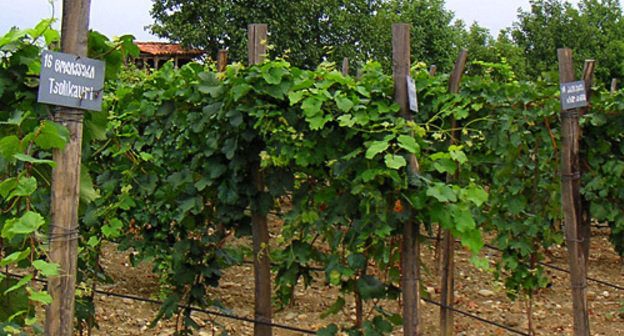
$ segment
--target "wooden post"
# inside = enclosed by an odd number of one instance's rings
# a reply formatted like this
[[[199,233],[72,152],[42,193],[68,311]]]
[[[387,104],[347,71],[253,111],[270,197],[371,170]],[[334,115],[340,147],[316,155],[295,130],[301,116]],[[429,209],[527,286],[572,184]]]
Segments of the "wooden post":
[[[436,75],[437,67],[436,65],[431,65],[429,69],[429,76],[432,77]]]
[[[568,250],[568,255],[573,303],[574,331],[574,336],[590,336],[586,291],[586,273],[585,262],[578,230],[581,219],[580,184],[579,149],[579,138],[578,109],[561,110],[561,138],[561,194],[565,228],[565,237]],[[560,83],[574,82],[574,70],[571,49],[558,49],[559,71]]]
[[[220,72],[224,72],[226,68],[227,64],[228,51],[226,50],[222,49],[218,51],[217,66],[217,71]]]
[[[267,323],[271,323],[272,316],[271,305],[271,280],[269,250],[269,233],[266,216],[253,211],[252,214],[252,232],[253,238],[255,291],[255,320]],[[264,61],[266,52],[267,30],[267,24],[252,24],[248,26],[248,35],[249,65],[258,64]],[[258,192],[264,192],[265,187],[263,173],[259,165],[252,168],[252,175],[254,180],[254,184]],[[271,326],[256,322],[254,325],[254,336],[269,336],[273,333]]]
[[[267,43],[267,36],[268,26],[265,24],[250,24],[248,27],[248,51],[249,65],[258,64],[264,61],[266,57]]]
[[[581,242],[581,252],[583,253],[583,257],[585,261],[585,270],[586,272],[589,263],[589,259],[591,235],[591,225],[590,202],[583,197],[581,197],[581,203],[582,215],[577,231],[579,236],[578,238]],[[582,80],[585,81],[586,98],[589,103],[591,94],[591,89],[595,64],[595,60],[585,60]],[[579,108],[579,116],[583,116],[584,114],[588,113],[589,109],[588,107]],[[579,137],[582,137],[582,131],[579,127]]]
[[[617,85],[618,81],[616,78],[613,78],[611,84],[610,90],[610,94],[613,95],[617,89]]]
[[[443,258],[441,296],[440,319],[440,331],[442,336],[448,336],[453,335],[454,315],[451,309],[454,304],[454,245],[455,239],[449,229],[444,231],[444,236],[442,244],[442,250]],[[455,66],[450,78],[449,87],[449,93],[454,94],[459,93],[459,87],[466,63],[467,57],[467,49],[462,49],[458,57]],[[451,118],[451,134],[450,145],[457,145],[457,122],[453,115]],[[459,171],[458,169],[454,175],[447,174],[447,184],[458,177]]]
[[[73,335],[74,303],[76,276],[77,250],[77,241],[79,236],[78,217],[80,174],[82,140],[83,126],[83,111],[75,109],[61,109],[56,112],[56,120],[69,129],[70,138],[64,150],[54,150],[53,157],[57,165],[52,172],[50,236],[49,242],[50,248],[49,256],[50,262],[59,264],[59,275],[48,279],[48,291],[54,301],[46,309],[45,336],[69,336]],[[87,47],[90,4],[90,0],[63,0],[63,7],[61,45],[62,52],[83,57],[87,56]]]
[[[416,220],[409,220],[404,226],[401,261],[402,265],[401,283],[403,298],[403,313],[404,335],[409,336],[421,335],[420,314],[420,257],[419,224]],[[409,108],[406,77],[410,74],[410,24],[393,24],[392,29],[392,34],[395,97],[395,101],[399,104],[401,115],[408,120],[413,120]],[[413,154],[409,156],[409,166],[412,174],[419,174],[419,166],[416,158]]]
[[[342,74],[344,77],[348,76],[349,72],[349,59],[346,57],[343,58],[342,67]]]

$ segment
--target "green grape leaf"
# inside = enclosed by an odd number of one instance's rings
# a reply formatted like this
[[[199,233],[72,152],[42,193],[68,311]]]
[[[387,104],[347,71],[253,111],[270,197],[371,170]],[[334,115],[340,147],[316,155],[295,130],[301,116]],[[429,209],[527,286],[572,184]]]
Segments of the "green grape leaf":
[[[42,275],[47,277],[51,276],[55,276],[59,274],[58,273],[59,264],[51,263],[49,263],[43,260],[35,260],[32,264],[37,270],[41,272]]]
[[[36,178],[32,177],[23,177],[18,180],[17,184],[7,197],[9,199],[16,197],[23,197],[32,195],[36,191],[37,187],[37,182]]]
[[[393,169],[399,169],[407,165],[407,163],[404,157],[400,155],[390,154],[389,153],[385,155],[384,160],[387,167]]]
[[[368,145],[367,151],[366,151],[365,155],[366,159],[372,160],[377,154],[386,150],[389,146],[389,142],[384,140],[385,141],[374,141]]]
[[[335,98],[336,104],[336,105],[340,110],[344,112],[348,112],[352,109],[355,104],[349,99],[343,96],[339,96]]]
[[[37,291],[39,292],[34,292],[29,295],[29,300],[39,302],[45,305],[50,305],[53,301],[52,297],[46,292],[44,291]]]
[[[427,195],[436,198],[440,202],[457,202],[457,196],[453,189],[447,185],[443,183],[436,183],[428,188],[426,193]]]
[[[17,136],[11,135],[12,136],[7,136],[0,139],[0,153],[5,159],[9,160],[13,159],[14,154],[22,152],[21,146],[21,142]]]
[[[465,196],[466,200],[467,200],[474,203],[475,205],[480,206],[485,202],[488,200],[488,194],[482,187],[474,185],[472,185],[467,189],[465,191]]]
[[[32,211],[27,211],[23,216],[6,221],[2,229],[2,237],[6,238],[10,240],[16,235],[21,234],[27,235],[33,233],[39,229],[45,222],[43,217],[39,214]]]
[[[29,247],[22,251],[17,251],[12,253],[0,260],[0,266],[3,267],[13,263],[16,263],[25,259],[30,256],[30,247]],[[6,238],[5,236],[2,237]]]
[[[322,101],[318,98],[313,96],[312,97],[308,97],[304,99],[303,103],[301,105],[302,110],[304,111],[304,115],[309,118],[316,116],[320,113],[322,105]]]
[[[59,129],[53,123],[49,122],[44,122],[39,129],[39,135],[35,138],[35,142],[41,149],[50,149],[54,148],[59,149],[63,149],[68,139],[64,135],[59,133]]]
[[[419,154],[420,150],[420,147],[414,138],[410,136],[406,135],[402,135],[397,138],[399,147],[403,148],[404,149],[413,154]]]

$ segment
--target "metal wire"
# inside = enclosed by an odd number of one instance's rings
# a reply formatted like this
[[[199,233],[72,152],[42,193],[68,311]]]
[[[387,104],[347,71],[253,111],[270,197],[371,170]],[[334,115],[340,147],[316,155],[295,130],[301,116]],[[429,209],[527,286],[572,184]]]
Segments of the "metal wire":
[[[64,242],[75,241],[79,239],[79,227],[77,226],[69,229],[64,227],[52,224],[49,224],[50,230],[49,239],[49,243],[56,242]]]
[[[582,179],[581,172],[577,171],[570,174],[561,174],[561,177],[562,181],[572,181]]]
[[[564,240],[568,242],[579,243],[581,243],[585,241],[585,238],[584,237],[580,239],[571,239],[565,238]]]
[[[569,110],[560,112],[560,115],[562,119],[569,118],[578,118],[579,116],[578,110],[576,109],[572,109],[574,110]]]
[[[530,334],[511,328],[499,323],[482,318],[478,316],[440,303],[426,298],[422,298],[422,300],[428,303],[447,309],[479,321],[484,323],[489,324],[519,335],[527,336],[531,336]]]
[[[613,284],[605,281],[590,277],[586,277],[586,280],[594,282],[604,286],[619,290],[624,291],[624,287]],[[564,273],[570,274],[569,270],[556,266],[542,262],[538,261],[537,264],[541,265],[541,266],[555,270]],[[502,253],[503,251],[489,244],[485,244],[484,247]],[[422,236],[425,238],[431,240],[436,240],[440,241],[441,239],[434,237],[426,236]],[[531,266],[525,263],[520,263],[527,267]],[[458,242],[460,241],[455,241]]]
[[[178,308],[220,317],[226,318],[243,322],[256,323],[263,325],[296,332],[304,334],[317,335],[317,331],[303,329],[295,327],[248,318],[240,316],[207,310],[184,305],[178,305]],[[164,302],[156,300],[128,295],[104,291],[95,289],[94,292],[107,296],[154,304],[163,305]],[[21,279],[23,276],[11,273],[0,271],[3,275]],[[46,280],[35,278],[35,281],[48,284]]]
[[[613,284],[610,283],[605,281],[594,278],[588,277],[586,277],[586,280],[598,283],[599,284],[619,290],[624,291],[624,287]],[[552,265],[542,262],[538,261],[537,264],[554,270],[568,274],[570,274],[569,270]],[[502,253],[503,252],[499,249],[490,245],[485,244],[485,247]],[[524,263],[521,263],[525,266],[529,267],[529,265]]]

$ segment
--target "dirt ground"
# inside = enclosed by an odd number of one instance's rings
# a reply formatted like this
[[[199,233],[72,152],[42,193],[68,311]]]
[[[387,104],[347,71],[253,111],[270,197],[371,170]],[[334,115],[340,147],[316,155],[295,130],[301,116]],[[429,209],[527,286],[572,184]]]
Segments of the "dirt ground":
[[[526,302],[522,300],[512,302],[506,297],[502,283],[496,281],[490,272],[477,269],[468,261],[472,255],[459,247],[456,254],[456,269],[455,296],[457,308],[523,332],[527,332]],[[172,335],[175,330],[175,320],[161,321],[153,328],[147,328],[159,309],[157,305],[116,298],[98,294],[96,298],[96,314],[100,329],[93,331],[93,335],[107,335],[125,336],[134,335]],[[341,314],[322,319],[318,316],[334,303],[338,290],[326,286],[320,279],[304,291],[303,285],[297,288],[295,302],[291,307],[274,313],[274,322],[307,330],[317,330],[332,322],[351,325],[355,319],[355,310],[353,302],[348,302]],[[547,269],[552,285],[535,296],[533,308],[533,322],[536,335],[573,335],[569,278],[567,274]],[[148,298],[158,292],[158,281],[146,264],[134,269],[129,265],[127,253],[118,252],[114,245],[109,243],[104,248],[103,265],[109,275],[115,280],[115,284],[98,288],[106,291]],[[592,336],[612,336],[624,333],[624,291],[588,281],[588,296]],[[213,289],[211,294],[222,299],[223,304],[238,316],[253,318],[253,270],[249,264],[228,269],[218,289]],[[624,268],[608,240],[608,229],[595,229],[593,233],[589,271],[590,277],[624,287]],[[253,335],[253,324],[199,313],[193,314],[194,319],[202,328],[197,334],[201,336],[221,335],[226,330],[230,335]],[[493,326],[456,314],[455,319],[456,335],[518,335],[497,327]],[[433,300],[439,301],[440,277],[436,274],[433,248],[424,247],[423,252],[423,261],[429,272],[424,274],[424,283]],[[422,302],[424,335],[438,335],[439,308],[431,304]],[[546,262],[552,265],[567,269],[566,250],[559,247],[553,250]],[[499,254],[495,251],[484,248],[481,255],[494,263]],[[398,313],[400,308],[398,302],[383,302],[384,309]],[[277,336],[296,335],[300,333],[275,328],[273,333]],[[397,327],[392,335],[402,335],[402,329]],[[371,309],[370,305],[364,308],[366,313]]]

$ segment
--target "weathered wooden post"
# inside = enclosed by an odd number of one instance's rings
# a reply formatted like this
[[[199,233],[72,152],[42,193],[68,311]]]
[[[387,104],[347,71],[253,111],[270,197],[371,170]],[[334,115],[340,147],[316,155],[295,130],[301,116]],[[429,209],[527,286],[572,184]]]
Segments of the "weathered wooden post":
[[[269,250],[269,233],[266,216],[255,211],[252,214],[252,232],[254,259],[255,299],[255,320],[266,323],[271,323],[272,316],[271,305],[271,280]],[[252,24],[248,26],[248,56],[250,65],[258,64],[264,61],[266,52],[267,32],[267,24]],[[252,174],[256,188],[259,193],[264,192],[265,187],[263,174],[260,167],[252,167]],[[270,325],[254,322],[254,336],[269,336],[273,333]]]
[[[610,90],[610,94],[613,95],[617,89],[618,80],[615,78],[613,78],[611,82]]]
[[[419,223],[415,220],[410,220],[404,225],[402,251],[402,267],[401,282],[403,298],[403,313],[404,335],[409,336],[420,335],[420,264]],[[395,94],[395,101],[399,104],[401,115],[408,120],[413,119],[410,113],[406,78],[410,73],[410,24],[394,24],[392,28],[393,37],[392,41],[393,49],[393,67]],[[409,158],[409,167],[412,174],[419,174],[419,166],[415,155],[411,154]]]
[[[455,268],[454,261],[454,249],[455,238],[449,230],[444,230],[444,235],[442,243],[442,277],[441,296],[440,319],[440,331],[442,336],[448,336],[453,335],[454,315],[452,309],[454,302],[454,272]],[[458,57],[455,66],[450,78],[449,87],[449,93],[454,94],[459,93],[459,87],[466,63],[467,57],[467,49],[462,49]],[[451,118],[451,132],[450,145],[457,145],[457,122],[453,115]],[[447,174],[447,183],[457,178],[459,171],[458,169],[454,175]]]
[[[571,49],[558,49],[559,71],[562,107],[561,112],[561,194],[565,228],[565,237],[568,250],[568,255],[573,303],[574,331],[574,336],[589,336],[590,332],[586,292],[586,270],[584,256],[578,230],[582,217],[581,210],[580,185],[579,142],[579,127],[578,120],[580,103],[586,102],[584,82],[574,82],[574,69]]]
[[[342,67],[342,75],[346,77],[349,73],[349,58],[345,57],[343,58]]]
[[[591,225],[590,202],[583,197],[581,197],[582,215],[577,231],[579,236],[578,238],[581,242],[581,252],[583,253],[585,262],[585,270],[587,273],[587,268],[589,263],[589,259],[591,236]],[[585,93],[587,102],[590,102],[591,92],[591,88],[593,79],[593,75],[595,67],[595,60],[585,60],[582,79],[585,84]],[[589,108],[586,106],[579,109],[579,117],[589,112]],[[579,128],[579,137],[582,137],[582,132]]]
[[[59,276],[50,277],[48,281],[48,291],[54,301],[46,309],[45,336],[69,336],[73,335],[74,303],[76,276],[77,250],[77,241],[79,234],[78,217],[81,153],[83,126],[83,111],[79,109],[60,109],[56,114],[55,118],[69,130],[70,138],[64,150],[54,150],[53,156],[56,166],[52,172],[51,210],[50,235],[50,262],[59,264]],[[87,48],[90,5],[90,0],[63,0],[63,7],[61,37],[61,52],[82,57],[87,57]]]
[[[429,69],[429,76],[431,76],[432,77],[436,75],[437,69],[437,65],[433,64],[435,65],[431,65]]]
[[[217,71],[220,72],[224,72],[226,68],[227,64],[228,51],[223,49],[220,49],[218,52],[217,63]]]

